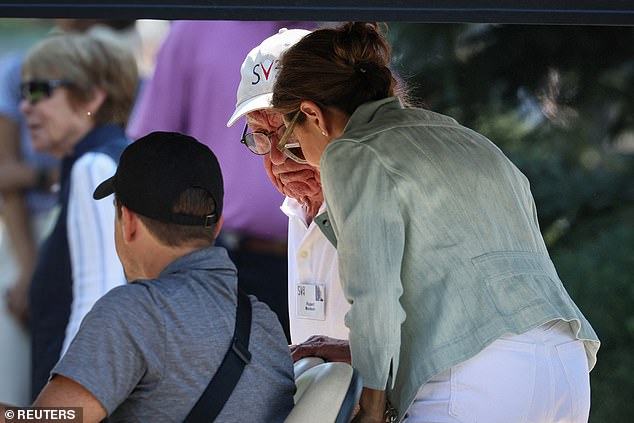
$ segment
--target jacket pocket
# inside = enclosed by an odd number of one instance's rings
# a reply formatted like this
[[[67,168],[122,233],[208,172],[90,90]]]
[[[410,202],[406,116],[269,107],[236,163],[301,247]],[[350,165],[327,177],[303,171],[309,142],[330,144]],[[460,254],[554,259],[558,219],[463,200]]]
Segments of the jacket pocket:
[[[553,293],[557,298],[561,293],[559,287],[557,274],[549,257],[543,254],[528,252],[493,252],[471,259],[478,273],[479,279],[485,283],[487,291],[500,314],[507,316],[512,315],[531,307],[548,303],[548,299]]]

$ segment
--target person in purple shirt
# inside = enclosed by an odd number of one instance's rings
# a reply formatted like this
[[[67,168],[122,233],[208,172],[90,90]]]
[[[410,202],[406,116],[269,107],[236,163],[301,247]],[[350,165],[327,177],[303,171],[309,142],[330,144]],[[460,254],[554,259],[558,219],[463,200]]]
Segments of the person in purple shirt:
[[[191,135],[210,147],[216,153],[225,176],[225,203],[223,229],[216,243],[226,247],[238,269],[239,283],[242,289],[267,303],[277,315],[289,340],[287,293],[287,264],[286,253],[287,219],[279,208],[285,198],[269,183],[260,157],[244,155],[243,147],[238,141],[241,137],[241,126],[225,127],[226,116],[233,114],[235,98],[235,87],[240,83],[240,66],[252,47],[284,27],[306,27],[306,23],[225,21],[178,21],[173,24],[158,54],[154,74],[143,87],[127,131],[130,138],[136,139],[152,131],[175,131]],[[254,69],[262,79],[268,77],[272,63],[262,63],[260,69]]]

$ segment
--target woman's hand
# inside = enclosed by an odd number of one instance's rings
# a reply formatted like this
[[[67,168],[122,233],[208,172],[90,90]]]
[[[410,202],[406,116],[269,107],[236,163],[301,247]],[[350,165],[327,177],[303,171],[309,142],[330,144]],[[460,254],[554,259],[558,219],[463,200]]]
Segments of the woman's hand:
[[[21,274],[13,286],[6,291],[5,298],[8,310],[21,325],[26,328],[28,327],[29,319],[29,302],[28,293],[31,276],[30,274]]]
[[[360,410],[352,421],[352,423],[385,423],[386,398],[385,391],[381,391],[364,387],[360,399]]]

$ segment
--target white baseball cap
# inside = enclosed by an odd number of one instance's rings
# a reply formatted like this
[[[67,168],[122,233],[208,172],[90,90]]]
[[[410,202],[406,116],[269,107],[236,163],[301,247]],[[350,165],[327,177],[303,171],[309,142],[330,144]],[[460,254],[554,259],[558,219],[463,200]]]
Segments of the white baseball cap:
[[[278,33],[266,39],[258,46],[251,50],[241,67],[241,80],[237,92],[237,98],[236,109],[227,123],[228,128],[240,118],[250,112],[271,107],[271,101],[273,94],[273,89],[279,66],[279,59],[286,50],[311,32],[301,29],[291,29],[281,28]]]

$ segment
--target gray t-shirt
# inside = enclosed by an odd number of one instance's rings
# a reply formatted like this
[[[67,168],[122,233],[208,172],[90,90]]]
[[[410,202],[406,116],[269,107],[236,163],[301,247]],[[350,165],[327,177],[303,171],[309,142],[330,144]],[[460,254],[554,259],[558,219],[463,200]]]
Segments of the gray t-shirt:
[[[167,266],[155,280],[141,280],[114,289],[101,298],[84,318],[79,331],[66,353],[52,372],[76,381],[93,394],[107,410],[110,422],[182,422],[211,380],[230,345],[234,329],[237,300],[237,278],[235,268],[223,248],[209,247],[180,258]],[[292,362],[284,334],[275,314],[264,304],[251,297],[253,315],[249,349],[253,356],[216,422],[282,422],[293,406],[294,383]]]

